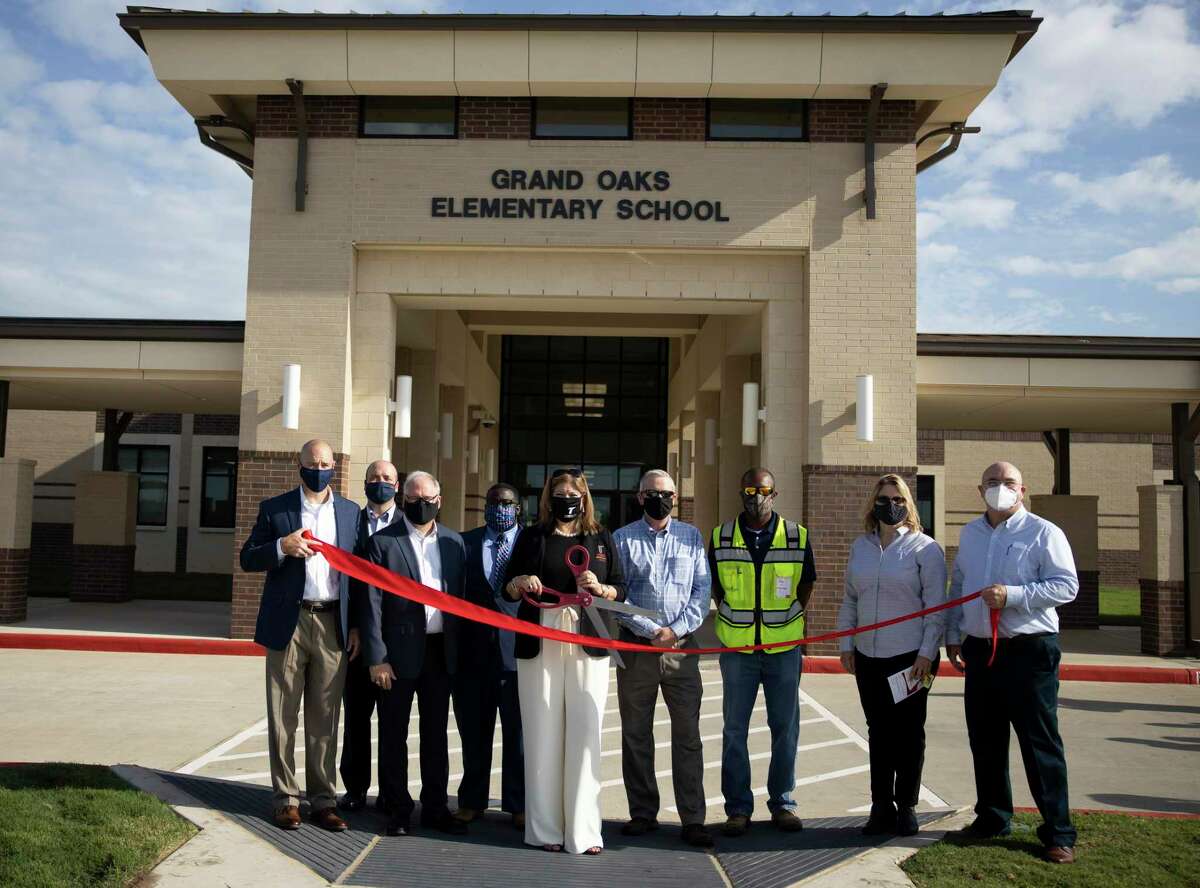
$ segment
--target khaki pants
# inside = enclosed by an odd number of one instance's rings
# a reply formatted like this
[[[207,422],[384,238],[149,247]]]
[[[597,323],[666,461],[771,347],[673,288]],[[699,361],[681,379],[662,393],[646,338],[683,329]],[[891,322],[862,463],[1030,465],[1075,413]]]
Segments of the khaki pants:
[[[706,809],[703,781],[704,768],[699,720],[703,689],[697,656],[674,653],[656,654],[623,652],[626,668],[617,670],[618,700],[622,726],[622,769],[631,818],[657,819],[660,802],[655,766],[654,714],[660,687],[671,719],[672,780],[676,805],[683,825],[704,824]],[[622,628],[621,640],[649,643]],[[687,637],[683,647],[697,647],[694,637]]]
[[[266,679],[269,751],[274,810],[300,804],[294,750],[300,704],[303,697],[305,720],[305,776],[306,794],[313,812],[336,806],[336,753],[338,725],[348,657],[338,644],[336,611],[314,613],[301,609],[297,627],[287,647],[282,650],[267,650]]]

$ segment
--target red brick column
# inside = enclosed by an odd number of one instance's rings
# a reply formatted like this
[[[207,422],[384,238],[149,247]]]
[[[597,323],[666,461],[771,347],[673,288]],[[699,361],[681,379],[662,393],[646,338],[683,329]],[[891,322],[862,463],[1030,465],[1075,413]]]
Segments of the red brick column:
[[[1079,590],[1074,601],[1057,609],[1060,621],[1060,627],[1064,629],[1096,629],[1099,625],[1099,590],[1100,572],[1095,570],[1077,570]]]
[[[253,638],[265,574],[243,572],[240,567],[240,550],[256,522],[260,502],[297,487],[299,483],[297,453],[285,451],[239,451],[235,519],[232,556],[233,562],[232,598],[230,616],[230,637],[240,639]],[[339,493],[345,496],[348,489],[349,457],[345,454],[335,454],[336,471],[332,487]]]
[[[1143,653],[1161,656],[1183,652],[1185,647],[1184,597],[1185,590],[1183,581],[1160,581],[1142,578],[1140,582],[1141,620],[1141,647]]]
[[[811,637],[834,630],[844,588],[845,569],[851,544],[863,531],[863,513],[867,498],[876,480],[884,474],[899,474],[915,490],[916,466],[851,466],[807,465],[803,467],[804,491],[804,507],[801,522],[808,530],[818,577],[807,611],[806,634]],[[837,654],[839,641],[820,643],[806,647],[806,653],[821,655]]]
[[[73,545],[72,579],[69,598],[74,602],[97,602],[116,603],[133,600],[133,577],[136,546],[80,544]]]
[[[11,623],[25,620],[27,615],[27,601],[30,555],[29,548],[0,548],[0,623]]]

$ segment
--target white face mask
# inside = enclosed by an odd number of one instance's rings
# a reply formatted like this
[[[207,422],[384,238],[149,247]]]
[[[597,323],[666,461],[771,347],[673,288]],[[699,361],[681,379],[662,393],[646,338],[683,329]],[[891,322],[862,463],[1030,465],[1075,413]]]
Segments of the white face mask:
[[[984,496],[987,505],[996,512],[1005,512],[1012,508],[1019,501],[1019,493],[1003,484],[992,487],[986,488]]]

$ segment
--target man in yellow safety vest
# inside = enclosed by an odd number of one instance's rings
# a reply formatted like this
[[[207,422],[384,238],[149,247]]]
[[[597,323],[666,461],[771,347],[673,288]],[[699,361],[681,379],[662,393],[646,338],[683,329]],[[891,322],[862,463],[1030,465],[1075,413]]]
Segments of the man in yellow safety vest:
[[[751,468],[741,477],[743,513],[713,530],[709,550],[713,597],[718,605],[715,626],[722,646],[733,647],[803,639],[806,609],[816,576],[807,529],[774,513],[773,506],[777,494],[773,474],[764,468]],[[764,692],[771,738],[771,755],[767,781],[768,805],[773,825],[788,833],[803,829],[791,795],[795,785],[795,760],[799,728],[798,690],[802,665],[802,649],[795,645],[762,651],[725,653],[719,656],[723,683],[723,742],[721,781],[727,819],[722,831],[729,837],[745,834],[754,806],[747,741],[749,724],[761,684]]]

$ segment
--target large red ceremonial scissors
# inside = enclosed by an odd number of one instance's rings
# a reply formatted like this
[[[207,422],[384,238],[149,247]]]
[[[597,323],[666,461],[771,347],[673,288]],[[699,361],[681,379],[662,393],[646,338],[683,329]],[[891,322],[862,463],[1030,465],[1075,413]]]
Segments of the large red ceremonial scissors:
[[[602,609],[632,615],[644,616],[658,623],[663,621],[660,613],[623,602],[611,601],[582,590],[571,593],[566,593],[543,586],[541,596],[536,596],[527,590],[523,592],[524,599],[531,605],[540,609],[555,609],[577,604],[589,619],[599,638],[612,639],[606,625],[596,609]],[[566,565],[576,579],[590,569],[590,554],[585,546],[577,544],[568,549],[565,555]],[[617,666],[623,668],[624,664],[618,651],[612,649],[611,654]]]

